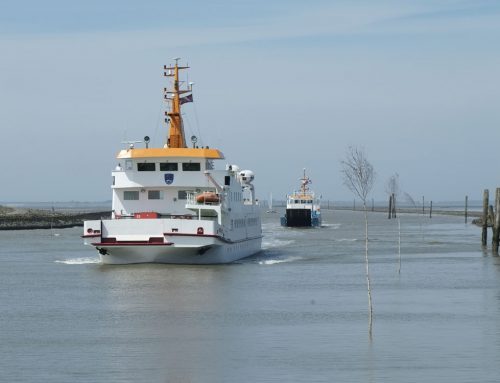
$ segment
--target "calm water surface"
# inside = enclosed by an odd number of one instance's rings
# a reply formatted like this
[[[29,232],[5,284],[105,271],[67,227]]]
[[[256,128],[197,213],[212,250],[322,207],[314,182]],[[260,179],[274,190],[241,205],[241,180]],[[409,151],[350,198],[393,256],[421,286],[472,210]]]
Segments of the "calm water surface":
[[[481,250],[479,229],[456,217],[401,215],[401,271],[398,275],[398,220],[388,220],[384,214],[370,213],[370,250],[374,311],[373,341],[369,342],[364,261],[363,216],[360,212],[323,211],[325,227],[318,229],[286,229],[279,226],[279,214],[264,214],[264,250],[260,255],[229,265],[209,266],[136,265],[103,267],[92,249],[81,244],[80,228],[59,230],[56,237],[48,230],[0,232],[0,382],[425,382],[498,382],[500,374],[500,260]]]

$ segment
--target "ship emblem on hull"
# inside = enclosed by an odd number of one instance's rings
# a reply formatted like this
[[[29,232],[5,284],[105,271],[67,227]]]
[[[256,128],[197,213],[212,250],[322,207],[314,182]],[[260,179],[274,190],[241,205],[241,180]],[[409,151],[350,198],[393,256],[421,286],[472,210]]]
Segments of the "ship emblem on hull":
[[[168,185],[172,184],[174,180],[174,174],[170,173],[165,173],[167,174],[164,174],[165,183]]]

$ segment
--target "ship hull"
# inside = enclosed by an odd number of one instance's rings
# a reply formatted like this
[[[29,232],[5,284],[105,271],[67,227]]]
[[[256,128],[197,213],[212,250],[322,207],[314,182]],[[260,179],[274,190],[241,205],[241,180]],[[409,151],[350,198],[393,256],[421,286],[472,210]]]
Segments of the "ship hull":
[[[166,244],[160,245],[143,244],[133,245],[129,244],[125,245],[116,244],[112,245],[100,244],[93,244],[99,252],[102,264],[125,264],[148,263],[177,264],[214,264],[229,263],[258,253],[261,249],[262,238],[258,237],[232,243],[228,243],[217,239],[211,244],[206,244],[202,246],[188,245],[170,245]]]
[[[287,209],[285,215],[286,216],[281,217],[281,225],[288,227],[310,227],[321,226],[321,220],[319,216],[315,216],[311,211],[311,209],[295,209]]]

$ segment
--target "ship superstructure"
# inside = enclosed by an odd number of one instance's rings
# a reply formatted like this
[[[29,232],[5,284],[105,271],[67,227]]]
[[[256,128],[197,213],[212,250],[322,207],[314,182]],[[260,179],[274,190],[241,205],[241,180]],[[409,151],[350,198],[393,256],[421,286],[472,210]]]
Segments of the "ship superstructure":
[[[227,263],[260,252],[262,237],[260,211],[253,186],[254,174],[249,170],[241,170],[238,166],[227,164],[220,169],[217,165],[224,159],[222,152],[213,148],[197,146],[196,136],[191,137],[192,147],[187,147],[181,112],[181,105],[193,101],[192,85],[183,90],[178,72],[189,67],[179,66],[176,58],[174,66],[164,66],[164,75],[172,79],[172,87],[164,89],[164,97],[169,107],[165,115],[169,128],[165,146],[158,148],[149,148],[149,138],[145,138],[146,148],[136,148],[134,142],[117,154],[117,167],[112,173],[112,218],[84,222],[84,239],[97,249],[104,264],[116,264],[141,263],[148,262],[194,264]]]
[[[286,200],[287,200],[285,215],[281,217],[281,225],[291,227],[308,227],[321,226],[320,199],[316,198],[314,192],[310,190],[308,185],[311,184],[310,178],[306,176],[306,172],[304,168],[303,176],[300,180],[301,182],[300,189],[287,196]]]

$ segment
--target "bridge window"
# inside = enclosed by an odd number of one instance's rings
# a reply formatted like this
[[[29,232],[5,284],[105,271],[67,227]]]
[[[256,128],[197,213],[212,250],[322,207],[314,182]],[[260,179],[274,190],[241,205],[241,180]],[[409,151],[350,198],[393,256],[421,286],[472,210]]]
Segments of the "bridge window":
[[[160,171],[178,171],[178,163],[172,163],[169,162],[165,163],[160,163]]]
[[[199,163],[182,163],[182,170],[185,171],[200,171],[201,169],[201,164]]]
[[[154,171],[156,170],[155,163],[137,163],[137,167],[138,171]]]

